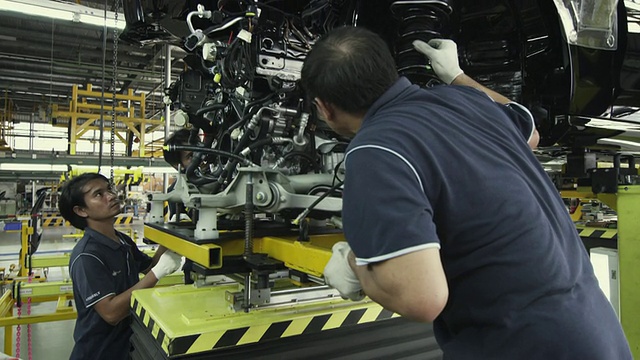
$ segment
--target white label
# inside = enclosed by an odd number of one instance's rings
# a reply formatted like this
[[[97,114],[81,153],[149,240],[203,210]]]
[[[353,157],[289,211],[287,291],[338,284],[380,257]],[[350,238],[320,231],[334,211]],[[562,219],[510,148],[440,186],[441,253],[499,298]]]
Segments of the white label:
[[[33,289],[21,289],[20,292],[21,295],[29,295],[33,293]]]
[[[73,286],[71,285],[64,285],[59,287],[60,292],[72,292],[73,288]]]

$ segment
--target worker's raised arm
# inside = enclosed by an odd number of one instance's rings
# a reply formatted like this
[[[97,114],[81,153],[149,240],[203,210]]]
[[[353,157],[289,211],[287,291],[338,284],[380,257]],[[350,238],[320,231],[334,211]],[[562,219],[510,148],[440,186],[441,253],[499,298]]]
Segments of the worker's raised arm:
[[[484,86],[465,74],[459,65],[457,46],[454,41],[446,39],[432,39],[428,43],[418,40],[413,42],[414,48],[428,58],[431,66],[438,77],[447,84],[472,87],[485,93],[495,102],[503,105],[514,104],[515,102],[499,93]],[[528,117],[531,124],[531,131],[527,140],[529,145],[533,150],[537,147],[539,140],[539,134],[535,126],[535,121],[527,109],[526,117]]]

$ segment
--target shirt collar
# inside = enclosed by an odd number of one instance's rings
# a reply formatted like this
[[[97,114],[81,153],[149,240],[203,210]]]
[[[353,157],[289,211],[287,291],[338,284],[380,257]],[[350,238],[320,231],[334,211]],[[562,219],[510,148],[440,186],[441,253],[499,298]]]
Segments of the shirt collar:
[[[98,242],[111,248],[112,249],[116,250],[123,246],[130,246],[122,239],[120,234],[116,230],[116,234],[120,237],[120,243],[118,243],[99,232],[88,227],[86,227],[84,231],[86,235],[90,236]]]
[[[399,77],[395,82],[381,97],[376,100],[366,113],[363,122],[370,118],[374,116],[377,111],[387,103],[391,102],[399,96],[409,88],[413,86],[411,82],[405,77]]]

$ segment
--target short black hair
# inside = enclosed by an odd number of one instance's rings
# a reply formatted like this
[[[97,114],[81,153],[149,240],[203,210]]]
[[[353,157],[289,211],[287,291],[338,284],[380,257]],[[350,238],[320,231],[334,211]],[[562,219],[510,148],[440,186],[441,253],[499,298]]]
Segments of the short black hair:
[[[319,98],[338,107],[343,110],[353,114],[366,112],[373,103],[389,89],[398,78],[395,62],[388,45],[380,36],[365,28],[344,26],[332,30],[315,44],[305,60],[302,71],[301,80],[302,85],[310,99]]]
[[[109,184],[109,180],[103,175],[98,173],[84,173],[65,182],[61,187],[58,205],[60,213],[65,220],[70,222],[71,225],[83,231],[87,226],[86,218],[82,217],[75,213],[74,208],[76,206],[84,207],[86,204],[84,200],[85,193],[83,191],[84,186],[89,182],[93,180],[100,179]]]
[[[164,144],[165,146],[172,145],[190,145],[191,130],[184,128],[176,131],[167,138]],[[163,156],[166,162],[172,166],[172,167],[176,168],[180,165],[181,167],[181,156],[180,151],[170,151],[163,149]]]

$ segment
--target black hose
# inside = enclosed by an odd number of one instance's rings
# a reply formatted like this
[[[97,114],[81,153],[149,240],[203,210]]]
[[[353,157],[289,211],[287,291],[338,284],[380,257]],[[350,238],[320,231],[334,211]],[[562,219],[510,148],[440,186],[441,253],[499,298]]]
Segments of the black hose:
[[[237,162],[231,160],[225,167],[218,180],[218,182],[221,186],[224,181],[230,181],[232,174],[231,170],[236,166]],[[271,137],[267,137],[252,143],[247,147],[252,150],[258,147],[270,144],[274,141]],[[245,148],[243,144],[248,141],[248,136],[245,136],[249,133],[247,131],[241,140],[240,143],[234,152],[234,154],[239,154]]]
[[[250,150],[254,150],[256,148],[262,147],[262,146],[271,144],[273,141],[272,137],[268,136],[268,137],[261,139],[249,145],[248,147]],[[245,149],[237,148],[241,151]]]
[[[226,104],[219,104],[217,103],[212,105],[203,107],[197,110],[195,113],[196,116],[200,116],[208,112],[216,110],[221,110],[225,108],[226,106]]]
[[[196,171],[200,166],[204,158],[204,153],[201,151],[194,151],[193,153],[192,160],[185,170],[185,174],[189,182],[195,185],[202,185],[216,181],[217,177],[208,176],[201,174],[197,174]],[[195,128],[191,129],[188,142],[189,146],[197,146],[192,144],[198,144],[199,129]],[[197,147],[200,149],[210,148],[214,140],[211,136],[207,136],[205,132],[205,140],[203,145]]]
[[[170,145],[168,149],[170,151],[189,151],[209,153],[214,154],[220,156],[227,157],[236,160],[240,162],[244,165],[249,166],[254,165],[249,160],[239,155],[229,152],[217,149],[209,148],[205,148],[197,146],[185,145]]]

